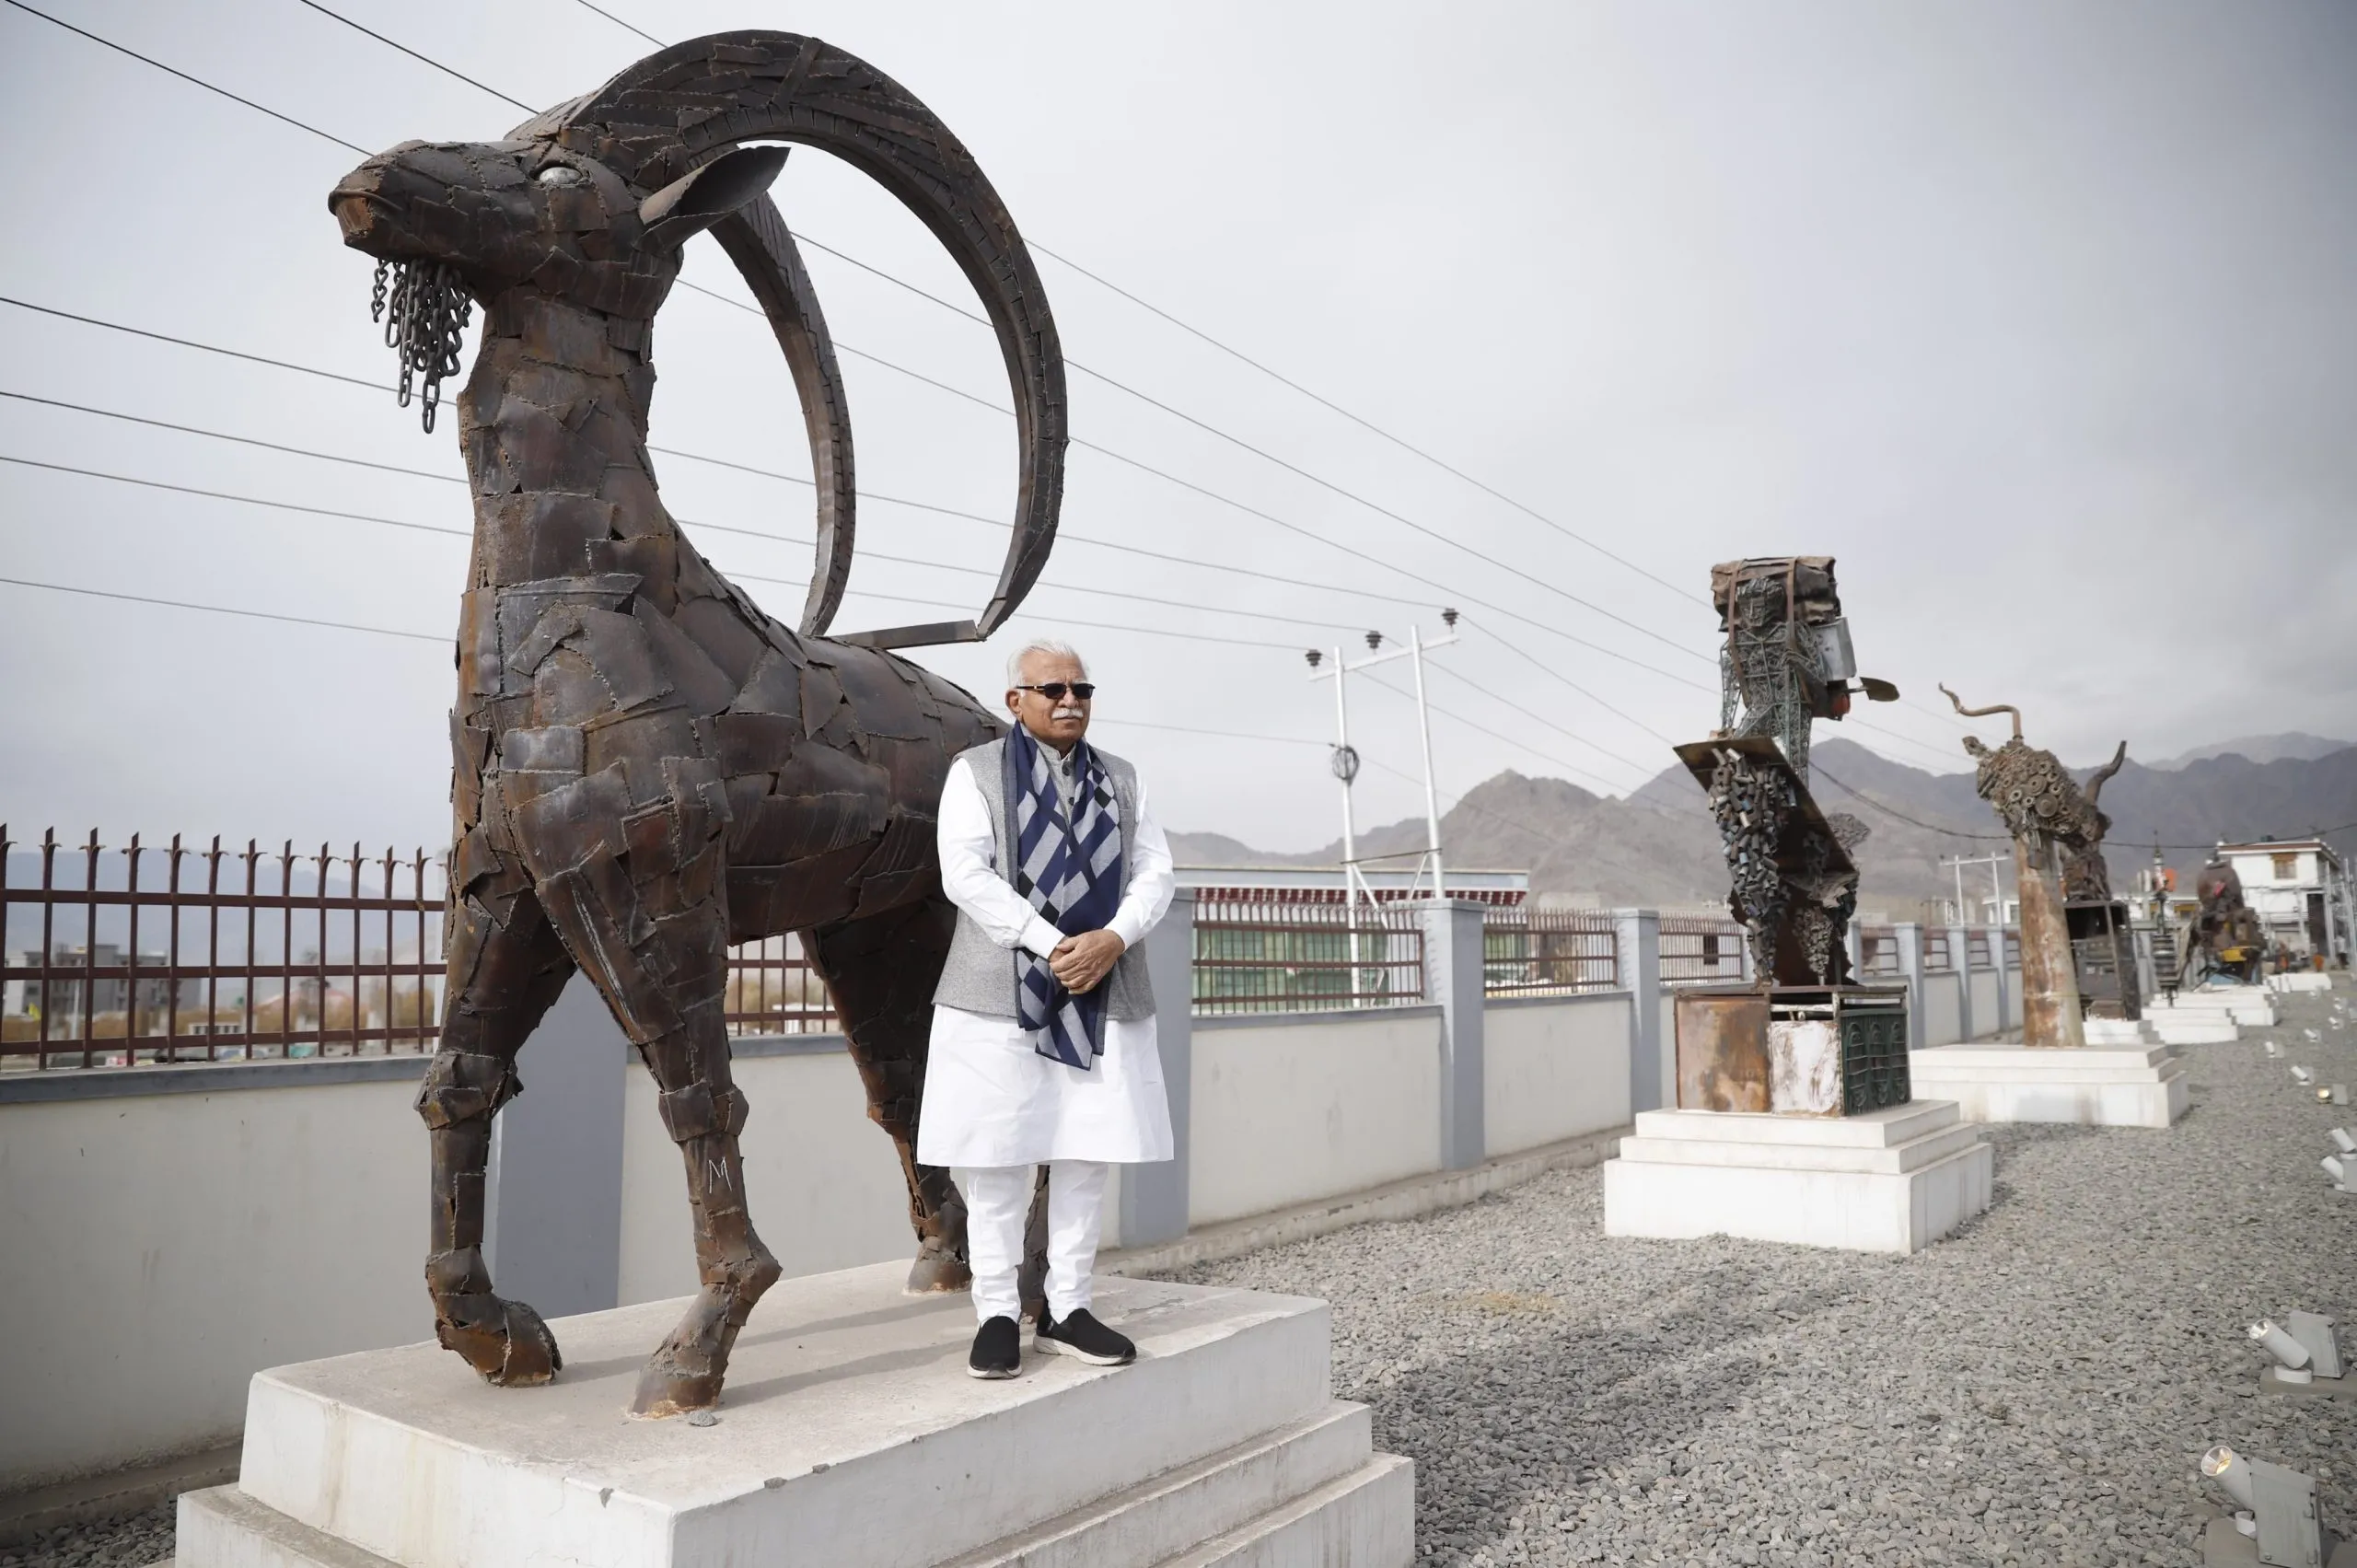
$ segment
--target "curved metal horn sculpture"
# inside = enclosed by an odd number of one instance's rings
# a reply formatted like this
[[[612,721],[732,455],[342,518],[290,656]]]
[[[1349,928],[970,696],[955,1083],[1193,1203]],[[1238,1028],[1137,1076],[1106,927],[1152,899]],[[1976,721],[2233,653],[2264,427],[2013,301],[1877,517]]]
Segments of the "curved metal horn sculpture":
[[[2126,744],[2124,738],[2118,746],[2113,759],[2095,771],[2083,786],[2083,793],[2091,809],[2096,806],[2103,785],[2119,772],[2124,764]]]
[[[1967,708],[1952,690],[1942,684],[1937,688],[1948,697],[1958,714],[1969,717],[1985,716],[2000,714],[2010,714],[2012,719],[2013,738],[2017,740],[2022,738],[2022,725],[2020,711],[2012,705],[1999,704],[1978,708]]]
[[[816,38],[751,29],[693,40],[648,56],[590,94],[541,114],[515,132],[517,137],[551,140],[605,164],[643,192],[653,192],[744,142],[779,140],[813,145],[842,158],[881,183],[936,235],[969,278],[997,332],[1015,399],[1020,464],[1016,525],[993,597],[973,621],[898,628],[838,639],[886,647],[984,638],[1015,611],[1045,564],[1057,528],[1067,435],[1063,367],[1057,333],[1038,273],[1006,208],[965,146],[916,96],[871,65]],[[761,300],[794,370],[819,484],[816,563],[801,631],[823,635],[841,598],[855,540],[849,420],[824,320],[783,219],[765,197],[714,229]]]

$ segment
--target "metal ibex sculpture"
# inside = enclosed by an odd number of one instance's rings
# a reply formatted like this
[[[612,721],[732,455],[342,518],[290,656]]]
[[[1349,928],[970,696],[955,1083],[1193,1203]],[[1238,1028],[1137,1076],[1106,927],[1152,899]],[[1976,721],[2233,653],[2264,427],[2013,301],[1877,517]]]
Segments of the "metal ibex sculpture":
[[[737,1332],[780,1270],[747,1214],[737,1140],[748,1105],[733,1084],[723,1019],[727,945],[796,931],[832,995],[877,1120],[900,1148],[919,1244],[912,1289],[963,1285],[963,1213],[946,1173],[913,1162],[931,994],[954,928],[936,865],[935,810],[951,758],[1002,728],[967,692],[884,650],[984,636],[1014,611],[1044,564],[1056,531],[1066,437],[1062,359],[1040,282],[1010,215],[966,148],[920,100],[863,61],[812,38],[749,30],[668,48],[494,143],[405,144],[364,163],[330,197],[346,242],[395,269],[393,336],[424,380],[427,428],[470,300],[485,308],[481,351],[456,403],[476,520],[459,633],[447,1000],[443,1034],[417,1104],[432,1132],[433,1217],[427,1275],[439,1340],[494,1384],[545,1383],[562,1365],[557,1344],[532,1307],[496,1295],[481,1251],[491,1117],[518,1090],[515,1055],[576,967],[592,979],[659,1085],[662,1119],[684,1156],[702,1291],[641,1376],[633,1411],[661,1416],[715,1404]],[[870,174],[923,219],[961,265],[995,325],[1016,404],[1021,475],[1011,546],[993,598],[975,621],[826,638],[852,560],[854,499],[851,435],[830,339],[791,236],[765,192],[786,156],[770,139],[819,146]],[[651,325],[679,272],[681,243],[709,227],[767,313],[795,380],[817,482],[817,563],[797,633],[771,619],[702,559],[660,503],[647,451]]]

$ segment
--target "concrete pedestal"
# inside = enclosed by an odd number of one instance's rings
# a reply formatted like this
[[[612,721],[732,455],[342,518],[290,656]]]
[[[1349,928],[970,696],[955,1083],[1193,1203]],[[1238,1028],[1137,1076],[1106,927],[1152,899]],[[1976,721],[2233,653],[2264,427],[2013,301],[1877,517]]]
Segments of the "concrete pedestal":
[[[1099,1281],[1097,1312],[1139,1342],[1139,1363],[1114,1370],[1026,1351],[1023,1376],[997,1383],[969,1378],[963,1365],[974,1326],[967,1297],[903,1297],[903,1263],[783,1281],[764,1299],[739,1339],[725,1399],[712,1424],[632,1421],[625,1412],[639,1366],[683,1308],[678,1301],[626,1307],[554,1322],[567,1365],[552,1387],[507,1390],[487,1387],[451,1354],[427,1343],[284,1367],[253,1378],[239,1483],[180,1499],[177,1568],[493,1568],[523,1562],[602,1568],[717,1568],[752,1563],[822,1563],[842,1568],[1147,1568],[1176,1562],[1274,1568],[1405,1568],[1414,1551],[1411,1462],[1373,1452],[1367,1411],[1329,1397],[1328,1307],[1304,1298],[1112,1278]]]
[[[2205,988],[2179,993],[2174,1004],[2164,998],[2146,1004],[2143,1017],[2162,1042],[2174,1045],[2235,1042],[2240,1039],[2242,1026],[2267,1027],[2276,1021],[2272,1003],[2259,988]],[[2256,1006],[2245,993],[2252,993],[2258,1000]]]
[[[2189,1092],[2183,1067],[2165,1044],[2147,1044],[2123,1047],[2090,1046],[2075,1050],[2043,1050],[2014,1046],[1955,1046],[1910,1051],[1910,1074],[1917,1091],[1954,1100],[1965,1121],[1980,1122],[2037,1122],[2167,1128],[2187,1110]]]
[[[1689,1110],[1643,1111],[1617,1157],[1603,1167],[1606,1234],[1613,1236],[1685,1238],[1716,1235],[1861,1251],[1911,1253],[1931,1244],[1990,1205],[1994,1155],[1948,1100],[1919,1100],[1856,1116],[1813,1117]]]
[[[2164,1043],[2151,1025],[2144,1021],[2096,1016],[2084,1019],[2084,1040],[2089,1047],[2120,1048]]]
[[[2328,971],[2300,970],[2270,975],[2266,981],[2268,988],[2279,993],[2297,992],[2329,992],[2332,988],[2332,977]]]

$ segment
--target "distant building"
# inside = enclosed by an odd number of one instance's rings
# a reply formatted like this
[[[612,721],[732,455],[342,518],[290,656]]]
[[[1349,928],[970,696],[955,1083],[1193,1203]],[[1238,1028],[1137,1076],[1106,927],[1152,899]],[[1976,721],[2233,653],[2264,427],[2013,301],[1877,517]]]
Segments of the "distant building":
[[[2329,964],[2345,967],[2350,958],[2353,927],[2357,925],[2349,871],[2336,852],[2321,839],[2221,844],[2216,855],[2230,864],[2240,880],[2246,903],[2258,914],[2270,940],[2300,954],[2322,954]]]
[[[1213,895],[1247,894],[1268,901],[1318,903],[1343,902],[1344,878],[1340,866],[1179,865],[1175,868],[1178,886]],[[1528,896],[1527,870],[1461,869],[1452,866],[1446,870],[1446,891],[1450,898],[1500,905],[1520,905]],[[1365,879],[1379,901],[1430,896],[1430,881],[1418,888],[1412,867],[1362,867]]]

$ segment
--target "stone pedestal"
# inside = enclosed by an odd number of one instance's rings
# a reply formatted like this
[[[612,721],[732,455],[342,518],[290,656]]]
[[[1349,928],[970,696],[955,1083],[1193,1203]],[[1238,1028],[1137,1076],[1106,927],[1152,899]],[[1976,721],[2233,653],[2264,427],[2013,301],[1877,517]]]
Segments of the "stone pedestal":
[[[542,1389],[494,1389],[435,1345],[415,1345],[280,1368],[253,1378],[239,1483],[181,1497],[177,1568],[497,1568],[518,1563],[635,1568],[807,1563],[840,1568],[1149,1568],[1170,1562],[1275,1568],[1402,1568],[1412,1560],[1413,1471],[1408,1460],[1373,1453],[1367,1411],[1329,1394],[1329,1309],[1317,1300],[1115,1278],[1099,1281],[1097,1313],[1139,1342],[1139,1363],[1114,1370],[1028,1352],[1019,1379],[978,1382],[964,1372],[974,1320],[965,1296],[906,1298],[895,1263],[781,1282],[761,1303],[741,1336],[715,1422],[633,1422],[625,1413],[639,1365],[681,1311],[680,1302],[649,1304],[557,1320],[566,1369]]]
[[[1634,1135],[1621,1140],[1620,1156],[1604,1166],[1605,1232],[1610,1236],[1686,1238],[1715,1235],[1861,1251],[1910,1253],[1928,1246],[1990,1205],[1994,1154],[1949,1101],[1922,1100],[1845,1118],[1656,1109],[1637,1115]]]
[[[2186,1112],[2189,1091],[2182,1065],[2165,1044],[2141,1043],[2119,1046],[2091,1045],[2078,1050],[2040,1050],[2014,1045],[1963,1045],[1912,1051],[1910,1074],[1919,1092],[1955,1101],[1965,1121],[1981,1122],[2038,1122],[2166,1128]]]
[[[2267,979],[2267,988],[2278,993],[2299,992],[2328,993],[2333,987],[2331,975],[2328,971],[2313,970],[2296,970],[2270,975]]]
[[[2144,1020],[2152,1024],[2158,1038],[2168,1044],[2223,1043],[2240,1040],[2241,1028],[2273,1027],[2280,1019],[2272,994],[2263,986],[2236,986],[2181,990],[2173,1002],[2158,997],[2145,1006]]]

